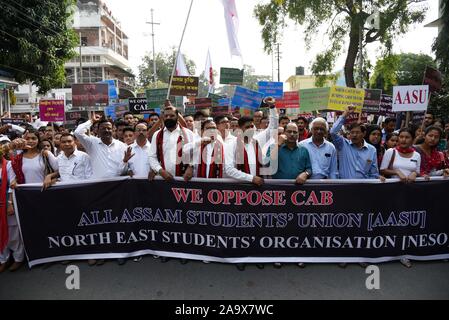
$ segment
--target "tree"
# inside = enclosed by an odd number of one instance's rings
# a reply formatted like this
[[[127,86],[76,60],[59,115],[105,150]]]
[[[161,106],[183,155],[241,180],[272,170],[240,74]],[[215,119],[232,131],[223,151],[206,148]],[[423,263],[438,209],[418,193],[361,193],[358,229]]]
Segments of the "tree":
[[[146,88],[155,88],[163,86],[168,86],[174,63],[176,56],[176,50],[173,48],[171,53],[160,53],[156,54],[156,66],[158,83],[154,84],[153,73],[153,57],[152,53],[146,54],[143,59],[143,63],[139,67],[139,83],[141,87]],[[186,64],[188,70],[191,75],[195,74],[196,65],[192,60],[188,59],[186,55],[183,54],[184,60]]]
[[[440,20],[442,24],[442,28],[432,47],[432,49],[435,53],[438,64],[438,68],[443,74],[446,78],[449,77],[449,49],[448,51],[449,45],[449,3],[446,1],[441,1],[441,9],[442,15]]]
[[[398,85],[418,85],[422,84],[424,73],[427,66],[436,67],[433,58],[424,54],[402,53],[404,54],[390,55],[377,61],[374,71],[374,73],[370,80],[370,87],[381,89],[390,94],[392,93],[393,86]]]
[[[44,93],[52,88],[64,86],[66,80],[64,63],[76,55],[74,48],[80,41],[72,29],[70,21],[73,15],[73,10],[76,0],[62,0],[58,1],[46,0],[1,0],[0,21],[0,68],[7,70],[20,84],[30,79],[39,89],[39,93]]]
[[[359,31],[376,7],[380,14],[379,30],[363,28],[363,45],[377,41],[388,50],[392,48],[393,39],[397,36],[406,32],[410,24],[423,21],[426,8],[414,8],[409,7],[411,0],[270,0],[268,4],[257,5],[254,12],[262,28],[262,37],[266,51],[270,52],[281,36],[282,28],[286,26],[288,18],[301,25],[305,25],[305,39],[307,48],[311,48],[311,42],[319,27],[325,23],[330,23],[326,33],[329,39],[329,45],[327,49],[317,55],[311,69],[314,75],[322,76],[332,72],[336,60],[342,52],[345,42],[349,39],[344,70],[347,86],[355,88],[354,71],[354,66],[359,50]]]
[[[255,70],[252,66],[248,65],[245,64],[243,67],[244,69],[243,86],[249,89],[258,91],[258,82],[261,81],[271,81],[271,76],[265,75],[257,75],[255,74]]]

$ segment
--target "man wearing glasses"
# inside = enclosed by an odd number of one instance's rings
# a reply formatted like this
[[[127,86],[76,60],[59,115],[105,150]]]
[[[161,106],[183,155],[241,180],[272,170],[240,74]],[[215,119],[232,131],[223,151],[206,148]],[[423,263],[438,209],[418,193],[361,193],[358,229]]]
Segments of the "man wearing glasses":
[[[151,169],[150,164],[150,143],[147,138],[148,132],[148,125],[144,122],[140,122],[135,127],[135,142],[132,144],[130,146],[134,155],[129,161],[129,168],[131,171],[133,176],[139,178],[147,178],[149,173]]]
[[[57,157],[58,165],[58,171],[47,175],[44,181],[44,190],[56,182],[58,177],[63,182],[76,181],[83,181],[91,178],[93,172],[89,155],[76,149],[76,145],[74,136],[68,133],[64,133],[61,135],[60,146],[62,153]]]
[[[311,127],[312,137],[311,137],[300,142],[299,145],[304,147],[308,150],[311,162],[313,175],[312,173],[311,179],[337,179],[337,174],[338,170],[337,165],[337,153],[334,145],[326,140],[325,137],[328,131],[328,124],[325,119],[320,117],[312,120]]]

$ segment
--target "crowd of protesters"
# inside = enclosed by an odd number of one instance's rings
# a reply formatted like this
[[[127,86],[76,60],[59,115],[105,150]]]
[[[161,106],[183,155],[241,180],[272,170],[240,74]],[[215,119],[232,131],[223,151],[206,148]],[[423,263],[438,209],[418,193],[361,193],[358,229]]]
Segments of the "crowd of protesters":
[[[405,183],[413,183],[417,177],[449,176],[448,143],[449,125],[427,112],[422,125],[397,127],[395,119],[387,118],[379,125],[358,122],[346,123],[349,115],[355,112],[354,107],[349,106],[332,125],[321,117],[313,118],[279,116],[272,97],[264,100],[266,112],[256,111],[253,117],[241,116],[237,113],[212,117],[205,111],[199,111],[193,116],[182,116],[174,106],[167,102],[162,114],[151,114],[146,120],[140,119],[130,113],[125,113],[122,118],[114,121],[94,112],[89,119],[79,119],[76,128],[72,131],[52,123],[38,128],[30,122],[19,126],[5,125],[0,128],[2,149],[1,212],[7,219],[9,237],[0,248],[0,272],[8,269],[15,272],[24,262],[24,251],[11,198],[11,189],[20,184],[43,183],[43,189],[49,188],[58,181],[69,182],[111,178],[125,175],[152,180],[158,175],[169,182],[179,176],[187,181],[193,178],[213,179],[228,178],[261,186],[267,178],[276,179],[289,179],[300,185],[311,179],[379,179],[398,178]],[[103,264],[104,260],[88,260],[89,265]],[[404,266],[411,267],[410,260],[402,259]],[[125,263],[125,259],[118,259],[119,264]],[[242,271],[245,266],[240,264],[238,268]]]

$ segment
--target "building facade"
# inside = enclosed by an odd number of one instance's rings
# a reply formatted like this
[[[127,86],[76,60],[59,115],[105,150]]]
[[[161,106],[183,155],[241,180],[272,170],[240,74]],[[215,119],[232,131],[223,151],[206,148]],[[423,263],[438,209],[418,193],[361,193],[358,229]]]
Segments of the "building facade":
[[[135,78],[131,71],[131,67],[128,60],[128,37],[123,31],[119,21],[114,17],[103,1],[99,0],[78,0],[76,13],[74,19],[74,31],[81,37],[81,47],[76,48],[80,55],[67,62],[65,66],[67,77],[66,87],[70,88],[73,83],[93,83],[111,79],[115,81],[119,91],[119,98],[124,99],[135,96],[134,92]]]

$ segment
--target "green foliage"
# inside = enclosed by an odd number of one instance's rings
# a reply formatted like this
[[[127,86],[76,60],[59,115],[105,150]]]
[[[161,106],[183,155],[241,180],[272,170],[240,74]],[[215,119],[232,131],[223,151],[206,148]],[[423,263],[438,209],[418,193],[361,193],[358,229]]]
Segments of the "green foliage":
[[[146,54],[143,59],[143,63],[138,67],[139,71],[139,85],[143,88],[153,88],[168,87],[169,80],[173,69],[176,56],[176,51],[174,48],[171,53],[157,53],[155,58],[156,62],[157,78],[158,80],[156,84],[154,83],[153,76],[153,57],[152,53]],[[188,59],[186,55],[183,54],[184,60],[186,64],[188,70],[191,75],[195,74],[195,64],[192,60]]]
[[[261,81],[271,81],[271,76],[263,75],[257,75],[255,74],[255,70],[252,66],[244,64],[244,69],[243,86],[245,87],[252,90],[258,90],[258,82]]]
[[[402,53],[404,54],[390,55],[377,61],[374,71],[374,73],[370,80],[370,87],[381,89],[388,94],[392,93],[393,86],[398,85],[418,85],[422,84],[423,77],[426,67],[427,66],[436,67],[432,57],[424,54]]]
[[[323,76],[332,72],[337,58],[343,53],[345,44],[347,53],[345,65],[345,74],[347,86],[355,86],[354,75],[354,66],[358,53],[360,25],[364,24],[376,7],[380,14],[380,21],[379,30],[371,29],[365,27],[363,35],[363,44],[379,41],[383,47],[390,48],[394,38],[406,32],[410,24],[423,21],[426,8],[412,7],[409,0],[271,0],[267,3],[256,5],[254,12],[262,28],[261,33],[265,49],[268,53],[280,39],[283,27],[287,24],[287,19],[304,26],[306,46],[310,48],[315,37],[319,31],[319,27],[323,25],[329,25],[326,34],[330,43],[324,51],[318,54],[312,65],[312,73],[318,76],[318,80],[322,82],[324,80]]]
[[[74,13],[69,9],[77,2],[73,0],[62,0],[58,1],[50,0],[0,0],[0,45],[0,68],[9,71],[20,84],[30,79],[39,89],[39,93],[44,93],[52,88],[65,86],[65,76],[64,63],[76,55],[74,48],[80,42],[73,30],[70,22]]]
[[[435,53],[438,64],[438,68],[443,74],[447,78],[449,78],[449,2],[445,1],[441,1],[441,9],[442,14],[441,18],[442,28],[432,47],[432,49]]]

